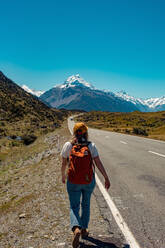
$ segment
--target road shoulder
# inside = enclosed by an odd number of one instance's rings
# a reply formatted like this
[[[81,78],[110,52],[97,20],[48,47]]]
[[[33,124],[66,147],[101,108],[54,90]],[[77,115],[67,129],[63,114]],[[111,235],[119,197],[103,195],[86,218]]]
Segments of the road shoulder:
[[[33,156],[32,156],[25,161],[21,157],[19,164],[7,174],[3,177],[0,178],[0,185],[2,194],[0,196],[0,224],[0,247],[7,248],[11,247],[14,248],[30,247],[37,248],[49,248],[53,247],[70,248],[72,235],[71,235],[69,215],[69,202],[65,186],[61,182],[61,164],[60,151],[64,143],[71,138],[68,128],[64,127],[51,134],[47,135],[44,140],[49,144],[49,149]],[[123,240],[119,233],[112,226],[113,220],[112,216],[107,216],[105,209],[107,208],[102,206],[104,201],[100,196],[99,191],[96,186],[91,202],[91,218],[89,227],[90,235],[88,240],[81,240],[82,247],[110,247],[123,248]]]

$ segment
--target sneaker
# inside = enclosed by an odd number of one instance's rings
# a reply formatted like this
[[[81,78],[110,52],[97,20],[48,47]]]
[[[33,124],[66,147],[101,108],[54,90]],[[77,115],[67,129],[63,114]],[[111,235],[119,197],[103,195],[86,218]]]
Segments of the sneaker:
[[[84,239],[88,237],[89,233],[90,232],[86,229],[81,229],[81,235],[82,239]]]
[[[80,229],[78,228],[77,227],[74,231],[74,235],[73,233],[74,237],[73,235],[72,246],[74,248],[78,248],[79,244],[79,240],[81,233]]]

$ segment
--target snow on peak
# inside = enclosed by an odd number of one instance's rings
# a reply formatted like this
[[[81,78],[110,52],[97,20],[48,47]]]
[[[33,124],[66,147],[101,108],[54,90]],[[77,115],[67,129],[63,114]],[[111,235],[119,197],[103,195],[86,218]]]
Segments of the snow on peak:
[[[127,95],[128,95],[126,91],[122,90],[120,91],[116,94]]]
[[[163,96],[159,98],[152,98],[144,100],[145,104],[149,106],[151,108],[155,108],[156,106],[163,105],[165,104],[165,96]]]
[[[88,87],[92,89],[94,89],[94,87],[89,83],[82,78],[81,78],[79,74],[75,74],[77,75],[73,75],[67,78],[67,79],[64,83],[60,85],[57,85],[54,87],[65,88],[79,86],[81,85],[82,87],[82,85],[86,87]]]
[[[125,91],[119,91],[121,92],[117,92],[116,95],[117,96],[122,98],[127,101],[131,101],[132,103],[136,104],[137,99],[136,99],[132,96],[128,95]]]
[[[165,96],[163,96],[159,98],[154,98],[144,99],[136,98],[127,94],[125,91],[121,91],[115,94],[117,95],[117,96],[122,98],[127,101],[129,101],[136,105],[137,104],[141,104],[150,108],[151,110],[158,106],[163,105],[165,104]]]
[[[69,77],[68,78],[66,81],[71,83],[77,80],[79,80],[77,81],[81,80],[81,78],[79,74],[75,74],[77,75],[73,75]]]
[[[42,95],[44,92],[45,91],[37,91],[33,89],[31,89],[27,86],[25,85],[20,86],[27,92],[34,95],[38,97]]]
[[[117,93],[116,92],[116,96],[117,96],[124,99],[125,100],[129,102],[131,102],[136,105],[137,104],[147,105],[143,102],[145,101],[139,98],[136,98],[127,94],[125,91],[121,91]]]

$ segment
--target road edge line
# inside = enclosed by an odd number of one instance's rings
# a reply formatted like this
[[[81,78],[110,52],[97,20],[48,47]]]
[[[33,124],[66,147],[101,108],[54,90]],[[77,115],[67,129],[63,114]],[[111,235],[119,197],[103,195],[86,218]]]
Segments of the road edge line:
[[[102,184],[99,178],[95,172],[95,174],[96,182],[104,198],[108,205],[115,220],[120,229],[131,248],[140,248],[140,247],[133,235],[126,223],[121,215],[119,211],[112,200],[110,196]]]

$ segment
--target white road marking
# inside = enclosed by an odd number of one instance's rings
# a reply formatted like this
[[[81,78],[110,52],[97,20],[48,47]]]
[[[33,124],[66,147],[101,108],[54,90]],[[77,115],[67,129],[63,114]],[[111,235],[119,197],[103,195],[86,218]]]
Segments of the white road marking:
[[[95,172],[96,182],[108,205],[113,215],[116,222],[123,234],[126,240],[130,246],[132,248],[140,248],[140,247],[130,230],[115,205],[110,196],[102,184],[96,173]]]
[[[110,196],[102,184],[95,171],[95,174],[96,182],[108,205],[113,215],[116,222],[123,234],[126,240],[130,246],[130,248],[140,248],[140,247],[133,235],[129,229],[126,223],[119,212],[117,208],[112,200]],[[72,130],[69,126],[70,133],[73,134]]]
[[[150,141],[150,140],[155,142],[164,143],[165,144],[165,141],[162,141],[162,140],[157,140],[156,139],[154,140],[154,139],[150,139],[150,138],[143,138],[143,139],[146,139],[146,140]],[[142,137],[141,137],[142,138]]]
[[[124,144],[128,144],[126,142],[122,141],[120,141],[120,143]]]
[[[69,130],[72,135],[73,135],[73,131],[71,130],[74,129],[69,126],[71,125],[68,125]]]
[[[152,151],[147,151],[149,152],[162,157],[165,157],[165,155],[157,153]]]

